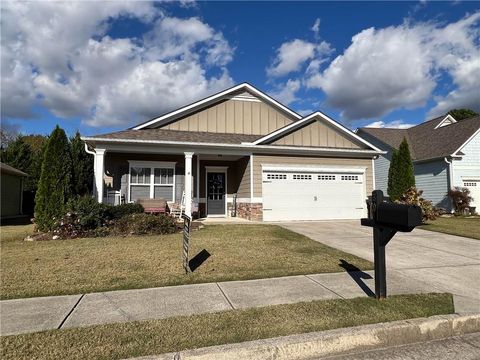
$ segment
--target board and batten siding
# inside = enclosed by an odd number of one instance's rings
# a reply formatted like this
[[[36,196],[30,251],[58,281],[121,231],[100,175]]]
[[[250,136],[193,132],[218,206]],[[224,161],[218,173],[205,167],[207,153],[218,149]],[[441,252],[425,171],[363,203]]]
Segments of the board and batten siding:
[[[303,146],[322,147],[351,148],[362,148],[358,143],[353,141],[332,126],[323,122],[317,120],[312,123],[296,131],[273,142],[274,145],[284,145]],[[362,147],[366,149],[366,146]]]
[[[381,150],[388,152],[379,156],[378,158],[374,160],[375,174],[375,189],[383,191],[384,194],[387,195],[388,183],[388,173],[390,165],[392,155],[393,151],[391,147],[387,145],[375,138],[364,132],[357,134]]]
[[[373,190],[373,183],[372,162],[371,158],[365,159],[341,158],[311,157],[296,157],[288,156],[266,155],[257,155],[255,154],[253,158],[253,180],[254,182],[253,187],[254,197],[262,197],[262,164],[269,165],[287,165],[291,166],[316,165],[320,167],[324,166],[349,167],[349,166],[362,167],[366,168],[365,174],[366,188],[366,194],[369,195]]]
[[[254,135],[266,135],[286,125],[290,124],[293,120],[266,103],[259,101],[250,101],[234,100],[230,99],[209,107],[176,121],[162,127],[162,129],[188,131],[195,131],[219,133],[249,134]]]
[[[415,180],[417,189],[423,190],[423,197],[431,201],[434,206],[440,207],[450,211],[451,207],[447,194],[449,187],[449,182],[448,165],[443,158],[437,160],[420,163],[415,163],[414,166]]]
[[[480,178],[480,133],[478,133],[460,150],[463,154],[461,160],[453,160],[453,186],[463,186],[463,179],[473,179]]]

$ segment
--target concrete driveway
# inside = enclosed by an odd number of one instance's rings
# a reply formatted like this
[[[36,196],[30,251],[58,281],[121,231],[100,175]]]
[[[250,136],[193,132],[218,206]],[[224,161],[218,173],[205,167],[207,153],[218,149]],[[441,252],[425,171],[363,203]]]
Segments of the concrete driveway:
[[[467,313],[475,312],[480,313],[480,240],[461,237],[418,229],[410,233],[398,233],[389,243],[386,248],[387,273],[392,272],[396,274],[405,276],[413,281],[420,281],[442,292],[449,292],[454,294],[456,312]],[[360,226],[360,221],[352,221],[289,222],[278,224],[288,229],[305,235],[322,243],[369,260],[373,262],[373,246],[372,229]]]

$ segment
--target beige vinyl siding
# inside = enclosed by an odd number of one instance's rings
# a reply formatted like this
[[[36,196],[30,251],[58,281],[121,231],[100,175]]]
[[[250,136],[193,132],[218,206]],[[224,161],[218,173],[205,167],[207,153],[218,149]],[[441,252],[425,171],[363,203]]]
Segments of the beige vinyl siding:
[[[329,124],[323,123],[318,120],[302,128],[273,142],[272,144],[277,145],[303,146],[322,147],[349,148],[366,148],[366,146],[360,146],[359,143],[355,142]]]
[[[22,204],[22,193],[23,189],[22,182],[22,177],[11,174],[3,173],[2,171],[1,178],[1,217],[15,216],[21,214]]]
[[[369,195],[373,190],[373,184],[372,159],[336,158],[314,157],[296,157],[288,156],[266,155],[254,155],[253,160],[253,189],[255,197],[262,197],[262,164],[295,165],[299,166],[304,165],[332,166],[345,167],[351,166],[364,167],[366,168],[365,178],[366,180],[366,191]]]
[[[227,133],[261,135],[265,135],[291,123],[292,120],[271,106],[263,102],[234,100],[230,99],[209,107],[162,127],[164,129],[173,130],[194,131],[198,131],[220,133]]]

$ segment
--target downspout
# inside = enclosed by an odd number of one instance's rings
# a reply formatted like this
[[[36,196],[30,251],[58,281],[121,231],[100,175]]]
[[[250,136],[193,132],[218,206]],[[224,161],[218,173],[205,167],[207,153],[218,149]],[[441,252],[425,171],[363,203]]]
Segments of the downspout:
[[[444,160],[448,165],[449,181],[449,190],[452,189],[453,189],[453,158],[449,161],[447,157],[445,157]],[[451,211],[449,212],[453,213],[454,212],[451,200],[450,201]]]

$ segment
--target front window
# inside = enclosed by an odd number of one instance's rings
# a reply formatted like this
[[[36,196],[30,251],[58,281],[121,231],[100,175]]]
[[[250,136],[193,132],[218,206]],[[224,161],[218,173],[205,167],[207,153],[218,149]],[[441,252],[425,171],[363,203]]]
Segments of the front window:
[[[139,199],[152,198],[150,199],[161,198],[167,201],[175,201],[174,188],[174,180],[175,174],[174,167],[174,163],[160,163],[138,164],[134,162],[130,162],[130,169],[129,200],[133,202]]]

